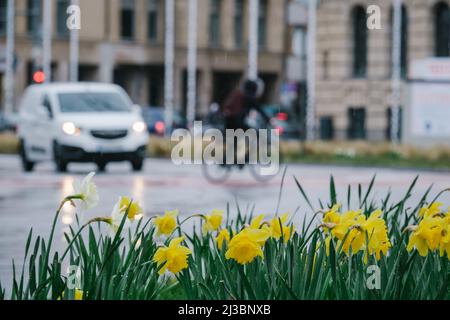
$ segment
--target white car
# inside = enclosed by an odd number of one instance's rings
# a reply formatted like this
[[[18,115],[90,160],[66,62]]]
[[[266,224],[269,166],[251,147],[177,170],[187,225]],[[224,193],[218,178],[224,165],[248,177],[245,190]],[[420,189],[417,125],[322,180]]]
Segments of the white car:
[[[54,160],[58,172],[65,172],[69,162],[92,162],[96,163],[100,171],[104,171],[108,162],[115,161],[127,161],[131,162],[133,170],[138,171],[142,169],[149,137],[146,125],[142,118],[140,107],[132,104],[130,99],[123,89],[116,85],[95,83],[52,83],[54,84],[33,85],[27,88],[22,99],[20,107],[20,120],[18,128],[18,133],[20,140],[20,151],[24,171],[32,171],[35,163],[43,161]]]

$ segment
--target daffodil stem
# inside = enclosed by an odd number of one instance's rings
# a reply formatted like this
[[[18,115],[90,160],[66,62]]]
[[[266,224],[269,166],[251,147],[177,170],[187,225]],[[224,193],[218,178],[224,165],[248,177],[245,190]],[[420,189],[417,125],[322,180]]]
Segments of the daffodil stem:
[[[61,211],[63,207],[66,203],[71,201],[74,199],[79,199],[81,195],[78,195],[74,196],[70,196],[63,199],[60,204],[58,208],[54,217],[50,234],[48,241],[48,246],[46,249],[45,256],[45,260],[44,260],[46,264],[41,271],[40,276],[40,280],[43,281],[45,277],[45,275],[48,269],[48,261],[51,249],[52,244],[57,221]],[[43,288],[45,286],[41,286],[35,293],[34,296],[38,295]]]
[[[71,240],[63,254],[60,260],[61,264],[75,241],[80,235],[83,230],[92,223],[99,222],[103,222],[109,224],[110,224],[109,219],[110,218],[95,218],[90,220],[82,226]]]
[[[188,217],[184,220],[181,222],[180,222],[179,226],[181,226],[189,220],[193,218],[199,217],[200,218],[201,218],[205,220],[206,218],[205,216],[200,214],[195,214],[197,215],[193,215]]]
[[[169,238],[173,236],[173,234],[178,230],[181,237],[181,226],[189,220],[196,217],[199,217],[206,220],[206,218],[205,216],[200,214],[196,214],[188,217],[186,219],[179,223],[179,224],[173,231],[170,235]]]

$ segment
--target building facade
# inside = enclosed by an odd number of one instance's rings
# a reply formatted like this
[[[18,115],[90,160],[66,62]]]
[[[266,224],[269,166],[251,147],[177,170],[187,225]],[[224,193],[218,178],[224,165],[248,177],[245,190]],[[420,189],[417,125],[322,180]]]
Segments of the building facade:
[[[319,0],[317,14],[316,89],[316,126],[319,130],[319,136],[325,139],[357,139],[386,140],[390,136],[392,49],[392,0]],[[408,75],[413,61],[429,57],[449,57],[450,29],[450,0],[403,0],[402,17],[401,57],[402,91],[402,104],[406,103],[405,94],[408,84]],[[381,29],[368,30],[367,25],[367,7],[376,4],[381,10]]]
[[[113,82],[122,85],[138,105],[163,106],[164,96],[164,54],[165,0],[80,0],[81,20],[79,60],[79,77],[81,81]],[[221,103],[247,71],[249,0],[198,0],[198,93],[197,114],[205,114],[212,102]],[[259,15],[259,75],[266,82],[266,92],[263,98],[266,103],[277,102],[285,65],[285,0],[261,0]],[[32,72],[38,67],[41,54],[42,0],[16,0],[15,46],[15,106],[26,86],[32,83]],[[188,0],[175,0],[175,42],[174,91],[175,107],[184,113],[186,104]],[[53,5],[52,19],[53,23],[52,48],[52,81],[69,81],[69,32],[66,26],[67,10],[71,0],[52,0]],[[6,0],[0,0],[0,52],[5,52]],[[0,74],[4,72],[0,66]]]

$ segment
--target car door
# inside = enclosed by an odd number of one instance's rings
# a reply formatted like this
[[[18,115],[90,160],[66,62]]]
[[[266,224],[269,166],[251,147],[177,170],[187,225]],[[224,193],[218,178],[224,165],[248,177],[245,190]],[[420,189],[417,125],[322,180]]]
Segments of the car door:
[[[50,97],[48,94],[43,94],[41,97],[41,102],[36,104],[34,112],[35,113],[34,136],[31,141],[33,142],[33,153],[41,160],[51,160],[53,157],[52,145],[53,133],[53,122],[54,114]]]

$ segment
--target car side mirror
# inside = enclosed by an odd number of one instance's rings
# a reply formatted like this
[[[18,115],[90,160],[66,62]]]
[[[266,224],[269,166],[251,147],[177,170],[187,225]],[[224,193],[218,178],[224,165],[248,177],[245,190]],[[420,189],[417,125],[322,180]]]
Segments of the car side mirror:
[[[44,105],[40,105],[36,110],[36,113],[40,118],[49,119],[51,118],[51,115],[49,111]]]

